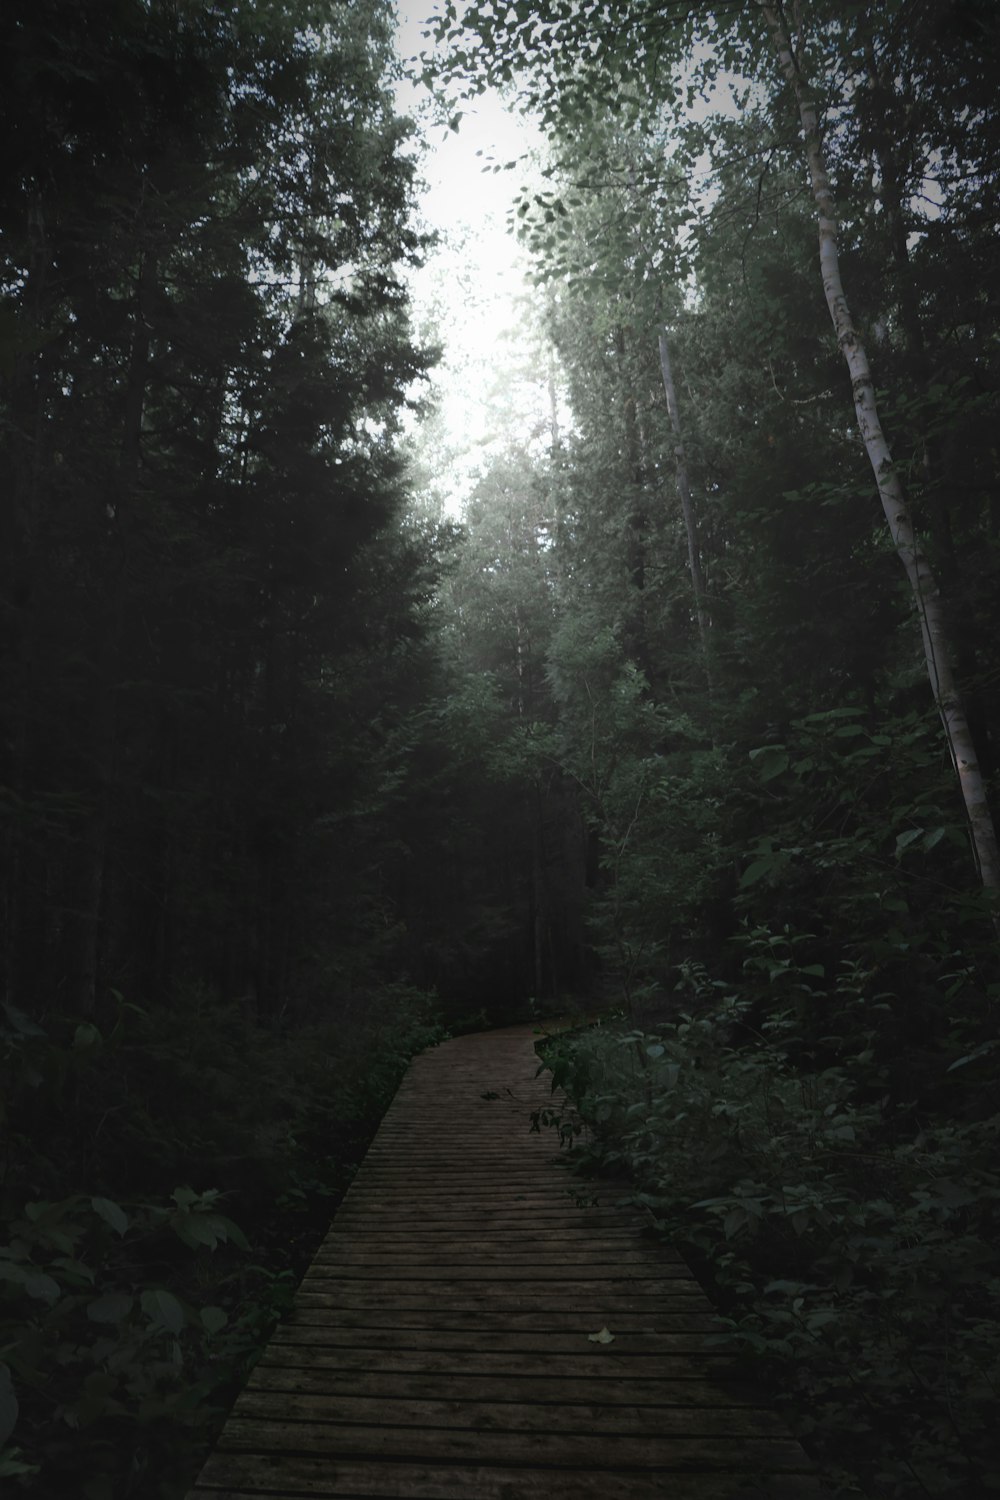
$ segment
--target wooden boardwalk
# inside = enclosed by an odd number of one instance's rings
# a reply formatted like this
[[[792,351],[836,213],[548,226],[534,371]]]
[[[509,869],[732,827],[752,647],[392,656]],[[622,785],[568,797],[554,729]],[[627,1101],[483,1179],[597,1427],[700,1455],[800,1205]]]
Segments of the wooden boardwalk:
[[[262,1500],[263,1496],[435,1500],[735,1500],[740,1496],[800,1500],[823,1494],[801,1449],[766,1405],[733,1380],[729,1358],[703,1348],[712,1309],[684,1263],[644,1237],[641,1224],[566,1172],[554,1157],[552,1133],[530,1134],[529,1113],[550,1100],[547,1080],[535,1078],[534,1033],[523,1027],[451,1040],[415,1059],[300,1290],[293,1313],[275,1333],[198,1480],[189,1500]],[[589,1336],[607,1328],[614,1342],[596,1343]]]

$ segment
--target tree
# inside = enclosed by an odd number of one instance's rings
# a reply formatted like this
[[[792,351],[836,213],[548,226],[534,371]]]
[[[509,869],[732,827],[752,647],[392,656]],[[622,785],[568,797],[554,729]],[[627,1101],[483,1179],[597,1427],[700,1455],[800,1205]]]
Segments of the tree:
[[[793,88],[800,115],[813,194],[818,208],[821,271],[824,291],[838,341],[848,367],[859,429],[872,467],[889,530],[913,594],[922,636],[928,678],[942,721],[968,817],[975,854],[984,888],[1000,893],[1000,851],[970,725],[958,687],[942,597],[934,572],[919,540],[904,488],[883,430],[867,351],[850,314],[840,270],[836,209],[822,147],[816,105],[811,99],[797,54],[805,42],[800,27],[797,50],[793,47],[782,16],[776,6],[763,6],[785,77]]]
[[[668,109],[677,89],[670,72],[688,58],[689,91],[710,86],[724,68],[745,81],[744,105],[755,88],[763,94],[765,119],[772,134],[771,154],[788,151],[782,136],[782,101],[774,73],[763,68],[757,13],[774,34],[786,80],[797,86],[803,104],[801,61],[789,43],[781,8],[731,9],[710,16],[697,7],[570,6],[557,0],[528,14],[512,10],[502,13],[489,6],[444,6],[433,35],[453,44],[445,74],[465,78],[472,93],[486,81],[502,85],[518,72],[525,97],[551,129],[565,136],[586,131],[611,98],[634,114],[651,111],[642,94],[652,94],[651,113]],[[954,756],[984,883],[992,892],[997,880],[996,842],[974,740],[956,682],[938,588],[909,516],[901,508],[903,491],[883,439],[875,432],[869,378],[856,328],[844,322],[846,302],[834,292],[840,341],[847,344],[866,395],[861,398],[862,432],[874,445],[877,483],[890,499],[886,513],[915,594],[930,682]],[[934,30],[920,5],[901,4],[860,11],[843,21],[832,7],[816,4],[812,42],[821,52],[826,77],[837,98],[839,121],[852,118],[847,99],[856,76],[877,76],[881,56],[906,51],[909,74],[930,79]],[[935,150],[934,136],[905,141],[891,115],[883,124],[880,143],[884,200],[899,221],[899,183],[911,174],[915,145],[923,161]],[[970,78],[979,98],[978,69],[967,48],[950,48],[946,85],[934,82],[931,92],[942,105],[934,125],[951,161],[970,160],[978,153],[958,134],[946,97],[960,79]],[[828,274],[834,245],[826,169],[818,154],[817,115],[810,106],[804,118],[814,184],[824,201],[822,233]],[[882,268],[881,279],[904,272],[904,320],[913,347],[920,322],[906,280],[897,221],[892,266]],[[711,130],[682,128],[679,161],[693,168],[701,149],[713,150]],[[723,171],[733,131],[714,126],[714,156]],[[851,128],[840,124],[833,137],[850,150]],[[694,41],[705,43],[700,62],[691,60]],[[994,112],[983,100],[992,130]],[[765,159],[760,180],[762,187],[769,168]]]
[[[389,664],[414,621],[407,589],[376,629],[367,604],[381,546],[390,557],[404,479],[393,445],[405,390],[425,366],[410,339],[398,269],[421,249],[407,216],[413,170],[385,83],[392,33],[385,7],[251,7],[226,17],[208,7],[96,6],[84,12],[52,0],[14,15],[4,84],[14,146],[0,184],[5,237],[4,441],[13,497],[5,513],[4,595],[10,628],[2,665],[7,715],[5,916],[8,994],[28,1010],[94,1012],[114,984],[166,996],[181,977],[208,979],[267,1014],[300,984],[318,810],[351,807],[380,754],[370,719],[366,760],[350,742],[351,704],[369,700],[369,680],[392,680],[358,655],[358,637],[370,626]]]

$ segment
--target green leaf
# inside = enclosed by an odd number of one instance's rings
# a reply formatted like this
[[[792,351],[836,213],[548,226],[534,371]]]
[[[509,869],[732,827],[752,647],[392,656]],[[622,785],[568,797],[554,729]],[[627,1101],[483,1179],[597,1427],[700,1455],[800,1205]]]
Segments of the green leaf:
[[[14,1263],[6,1259],[0,1259],[0,1279],[23,1287],[26,1293],[33,1298],[51,1303],[55,1302],[60,1294],[60,1288],[53,1278],[37,1270],[33,1266]]]
[[[924,829],[911,829],[897,836],[895,848],[895,852],[897,856],[918,839],[924,835]]]
[[[250,1244],[241,1228],[227,1217],[220,1215],[214,1216],[224,1228],[227,1239],[244,1251],[250,1251]]]
[[[128,1293],[118,1291],[104,1294],[87,1306],[87,1316],[92,1322],[115,1324],[121,1323],[130,1315],[135,1299]]]
[[[171,1226],[183,1243],[194,1249],[206,1247],[214,1250],[219,1240],[219,1234],[213,1230],[210,1220],[215,1216],[184,1213],[171,1219]]]
[[[179,1335],[183,1329],[185,1320],[183,1307],[176,1297],[168,1291],[161,1289],[148,1289],[141,1294],[141,1307],[153,1325],[164,1329],[175,1336]]]
[[[1000,1042],[996,1039],[990,1039],[971,1052],[959,1058],[948,1067],[947,1072],[952,1072],[984,1057],[1000,1046]]]
[[[605,1325],[598,1332],[587,1335],[589,1341],[603,1345],[607,1345],[614,1341],[615,1337]]]
[[[62,1256],[53,1261],[53,1266],[63,1270],[72,1281],[79,1285],[92,1284],[94,1280],[94,1273],[92,1269],[79,1261],[67,1256]]]
[[[801,721],[806,724],[821,723],[827,720],[855,717],[865,713],[864,709],[860,707],[841,707],[810,714]]]
[[[129,1225],[127,1216],[119,1205],[108,1199],[101,1197],[93,1197],[90,1202],[94,1210],[107,1224],[121,1236],[127,1232]]]
[[[228,1320],[228,1315],[225,1310],[217,1306],[209,1306],[201,1309],[200,1316],[202,1325],[209,1334],[214,1334],[220,1331],[226,1324]]]
[[[22,1037],[44,1037],[47,1033],[18,1008],[10,1003],[5,1002],[0,1007],[4,1013],[15,1035]]]
[[[749,752],[749,759],[756,764],[762,782],[770,781],[784,772],[790,764],[790,757],[785,746],[761,746]]]
[[[766,876],[782,868],[786,862],[784,856],[778,853],[764,855],[751,862],[741,877],[740,886],[744,889],[750,887]]]
[[[646,1055],[652,1059],[655,1059],[663,1056],[666,1050],[663,1044],[657,1043],[648,1045],[645,1049]]]
[[[747,1215],[743,1208],[736,1207],[726,1213],[723,1219],[723,1231],[728,1240],[747,1224]]]
[[[214,1250],[220,1242],[231,1241],[244,1250],[249,1250],[249,1245],[241,1230],[229,1219],[221,1214],[197,1212],[185,1213],[172,1217],[171,1226],[181,1240],[192,1248],[206,1247]]]
[[[27,1294],[33,1298],[53,1304],[59,1297],[61,1289],[56,1281],[51,1277],[41,1272],[27,1275],[24,1285]]]
[[[37,1474],[40,1466],[25,1463],[14,1455],[19,1451],[15,1449],[9,1454],[0,1453],[0,1479]]]

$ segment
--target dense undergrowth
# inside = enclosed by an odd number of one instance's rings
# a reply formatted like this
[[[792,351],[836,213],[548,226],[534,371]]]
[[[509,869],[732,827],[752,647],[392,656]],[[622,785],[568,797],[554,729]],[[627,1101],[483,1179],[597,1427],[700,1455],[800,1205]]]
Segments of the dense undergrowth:
[[[890,1040],[909,999],[880,989],[872,974],[847,961],[828,990],[814,967],[798,966],[793,938],[759,928],[743,932],[744,984],[715,983],[700,966],[682,971],[676,1018],[647,1032],[623,1020],[557,1040],[545,1052],[555,1083],[567,1090],[588,1130],[572,1149],[582,1165],[623,1172],[660,1231],[684,1248],[723,1310],[719,1341],[736,1349],[786,1404],[793,1425],[844,1495],[977,1497],[1000,1490],[994,1419],[1000,1372],[1000,1278],[997,1274],[1000,1109],[995,1072],[996,1045],[976,1025],[972,975],[942,981],[954,1012],[946,1034],[903,1056]],[[571,1122],[554,1112],[550,1118],[572,1139]]]
[[[119,997],[116,1015],[103,1030],[89,1023],[42,1029],[12,1008],[0,1012],[0,1117],[4,1132],[0,1170],[0,1482],[13,1493],[80,1496],[84,1500],[172,1500],[186,1491],[202,1453],[289,1298],[411,1057],[442,1034],[427,996],[401,985],[370,992],[330,1020],[298,1031],[264,1029],[197,989],[180,996],[171,1011],[145,1010]]]

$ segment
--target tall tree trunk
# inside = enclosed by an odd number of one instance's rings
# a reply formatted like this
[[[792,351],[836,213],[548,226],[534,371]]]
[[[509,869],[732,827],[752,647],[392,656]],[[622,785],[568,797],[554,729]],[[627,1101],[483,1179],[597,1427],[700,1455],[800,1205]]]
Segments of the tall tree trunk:
[[[620,324],[614,331],[624,428],[624,451],[627,479],[627,509],[624,519],[625,562],[630,586],[624,623],[623,642],[627,654],[650,680],[651,672],[645,597],[648,519],[645,506],[644,477],[645,468],[636,395],[626,360],[626,341],[624,328]]]
[[[906,350],[918,385],[926,392],[931,382],[931,368],[921,322],[919,303],[907,241],[907,231],[903,206],[903,174],[886,125],[881,124],[874,132],[874,155],[879,168],[880,183],[877,193],[885,216],[901,326]],[[957,578],[957,564],[949,510],[942,484],[942,465],[936,444],[925,429],[919,436],[931,527],[937,546],[946,594]],[[898,110],[900,105],[894,82],[882,79],[872,40],[869,35],[864,42],[866,66],[876,119],[881,122],[889,120]]]
[[[659,355],[665,398],[673,436],[676,485],[686,533],[689,567],[700,643],[710,695],[711,691],[711,675],[709,653],[709,620],[685,448],[676,391],[674,383],[666,328],[660,328],[658,335]]]
[[[839,267],[837,214],[822,149],[816,106],[810,97],[780,9],[765,3],[762,7],[786,79],[794,90],[802,127],[812,190],[818,208],[820,265],[826,301],[851,378],[856,414],[892,539],[909,581],[919,616],[928,676],[942,720],[964,801],[983,887],[993,893],[1000,892],[1000,854],[971,730],[956,682],[941,593],[914,526],[907,499],[881,425],[867,352],[850,315]]]
[[[532,864],[531,887],[533,970],[533,995],[539,1000],[545,991],[545,936],[548,924],[548,903],[546,897],[545,864],[543,841],[543,803],[540,789],[536,782],[531,806],[532,824]]]
[[[874,121],[874,152],[881,179],[877,192],[885,217],[901,327],[916,388],[931,397],[932,369],[921,320],[919,297],[910,254],[904,204],[904,173],[887,124],[903,106],[892,71],[883,78],[870,34],[863,39]],[[966,684],[965,703],[980,760],[988,776],[993,766],[987,707],[983,694],[970,685],[982,679],[977,660],[977,633],[961,591],[959,565],[952,526],[951,503],[953,498],[947,482],[947,467],[940,438],[930,432],[924,420],[915,435],[921,455],[927,520],[936,550],[939,581],[949,609],[958,675]]]
[[[118,727],[114,671],[116,660],[114,644],[107,638],[101,649],[93,715],[88,728],[90,773],[93,778],[92,805],[79,832],[73,897],[74,907],[68,963],[69,993],[73,1007],[82,1015],[92,1015],[96,1008],[101,949],[102,914],[108,870],[112,786],[114,782]],[[106,636],[112,635],[118,611],[106,626]]]
[[[554,347],[549,343],[548,350],[547,387],[549,410],[549,419],[551,454],[554,460],[561,445],[561,438],[556,381],[555,352]]]

